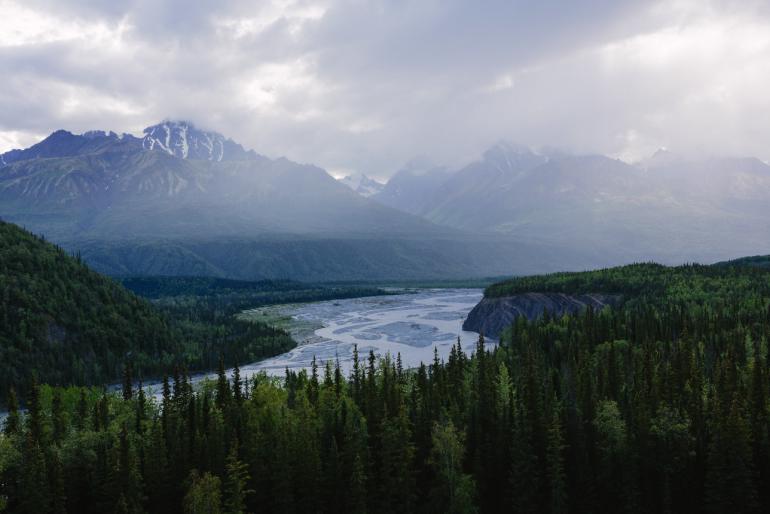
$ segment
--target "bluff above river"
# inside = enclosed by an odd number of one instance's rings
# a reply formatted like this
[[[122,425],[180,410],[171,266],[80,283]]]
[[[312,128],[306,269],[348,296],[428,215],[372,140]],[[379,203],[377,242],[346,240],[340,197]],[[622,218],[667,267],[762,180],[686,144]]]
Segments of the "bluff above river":
[[[500,297],[484,297],[469,313],[463,325],[463,330],[482,333],[493,338],[498,338],[502,331],[511,325],[516,318],[524,316],[531,321],[540,316],[546,311],[555,316],[578,312],[590,306],[595,309],[600,309],[607,305],[616,305],[620,300],[620,295],[614,294],[581,294],[545,293],[529,292]]]

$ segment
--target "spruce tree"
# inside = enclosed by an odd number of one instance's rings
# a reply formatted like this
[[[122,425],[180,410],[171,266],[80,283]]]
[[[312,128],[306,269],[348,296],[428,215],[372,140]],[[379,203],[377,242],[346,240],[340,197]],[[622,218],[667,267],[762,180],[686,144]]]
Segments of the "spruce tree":
[[[15,388],[11,387],[8,394],[7,405],[8,413],[4,425],[4,432],[8,435],[18,434],[21,429],[21,420],[19,412],[19,405],[16,393]]]
[[[62,392],[60,388],[54,388],[52,402],[52,414],[53,436],[54,442],[59,443],[61,442],[65,434],[66,428],[62,403]]]
[[[564,441],[564,437],[561,419],[561,413],[557,403],[555,404],[551,418],[547,436],[546,463],[546,473],[548,481],[549,499],[549,512],[552,514],[564,514],[568,511],[566,478],[564,466],[564,451],[566,447]]]
[[[747,514],[757,512],[758,507],[750,442],[750,429],[737,399],[733,399],[728,411],[723,416],[717,415],[708,456],[705,489],[706,508],[708,512],[730,512],[734,514]]]
[[[247,486],[250,479],[246,464],[245,464],[238,459],[238,445],[236,440],[232,446],[226,462],[225,477],[223,485],[224,497],[224,512],[227,514],[244,514],[246,506],[246,499],[248,495],[254,493]]]
[[[124,400],[131,400],[133,396],[133,386],[132,367],[130,362],[125,362],[123,370],[122,393]]]
[[[218,408],[224,410],[227,405],[228,407],[231,397],[231,392],[230,385],[225,372],[224,357],[220,354],[218,369],[218,373],[216,393],[215,401]]]

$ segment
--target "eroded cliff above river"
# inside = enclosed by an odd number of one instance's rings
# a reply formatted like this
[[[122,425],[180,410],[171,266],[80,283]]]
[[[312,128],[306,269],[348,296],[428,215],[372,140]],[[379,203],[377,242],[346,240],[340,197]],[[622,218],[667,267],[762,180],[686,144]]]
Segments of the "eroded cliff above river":
[[[531,320],[535,319],[547,311],[552,315],[558,316],[581,311],[589,306],[595,309],[600,309],[607,305],[616,305],[620,300],[620,295],[600,294],[586,294],[572,295],[560,293],[539,293],[534,292],[494,298],[483,298],[469,313],[463,325],[463,330],[482,333],[490,337],[497,339],[502,331],[511,325],[516,318],[523,316]]]

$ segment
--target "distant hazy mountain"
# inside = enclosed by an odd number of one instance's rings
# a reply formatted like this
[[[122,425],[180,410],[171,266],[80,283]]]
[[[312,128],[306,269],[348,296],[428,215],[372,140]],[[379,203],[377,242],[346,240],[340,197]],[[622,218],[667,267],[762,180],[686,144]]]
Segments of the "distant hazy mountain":
[[[434,165],[426,157],[418,157],[407,163],[403,168],[393,175],[381,191],[372,198],[385,205],[413,214],[423,216],[426,212],[426,208],[436,201],[435,195],[439,192],[441,187],[450,177],[449,171],[445,168]]]
[[[59,130],[54,132],[44,140],[26,149],[15,149],[0,155],[0,166],[10,165],[15,162],[46,158],[69,157],[93,153],[97,153],[109,148],[123,147],[124,151],[138,151],[141,147],[141,140],[130,135],[101,131],[92,131],[79,135],[73,134],[64,130]]]
[[[598,155],[571,155],[561,152],[536,153],[526,147],[501,142],[485,152],[482,159],[437,180],[398,172],[375,199],[406,212],[420,215],[433,222],[477,233],[494,233],[501,237],[563,245],[574,250],[598,252],[614,262],[655,259],[667,261],[710,261],[770,250],[770,167],[756,159],[703,158],[685,159],[663,150],[637,165]]]
[[[369,197],[382,191],[384,184],[368,177],[362,173],[357,173],[338,179],[338,181],[362,196]]]
[[[363,197],[315,166],[261,156],[216,133],[199,130],[189,123],[168,121],[145,129],[143,138],[100,131],[75,134],[59,130],[29,149],[9,151],[0,157],[0,217],[41,234],[71,250],[77,250],[99,271],[117,274],[204,274],[245,278],[347,279],[400,278],[484,275],[553,270],[579,261],[581,267],[595,262],[591,257],[576,261],[574,252],[556,252],[548,245],[528,245],[492,237],[480,238],[397,210]]]
[[[338,181],[318,167],[262,156],[217,133],[201,130],[186,122],[168,121],[146,128],[142,137],[101,131],[74,134],[59,130],[32,147],[0,154],[0,215],[83,255],[97,270],[115,274],[207,274],[236,278],[366,279],[476,276],[587,268],[642,260],[711,262],[746,255],[770,253],[770,166],[753,158],[685,158],[664,150],[635,165],[600,155],[571,155],[565,152],[538,152],[502,141],[485,152],[481,159],[453,172],[421,158],[411,161],[383,186],[361,174]]]

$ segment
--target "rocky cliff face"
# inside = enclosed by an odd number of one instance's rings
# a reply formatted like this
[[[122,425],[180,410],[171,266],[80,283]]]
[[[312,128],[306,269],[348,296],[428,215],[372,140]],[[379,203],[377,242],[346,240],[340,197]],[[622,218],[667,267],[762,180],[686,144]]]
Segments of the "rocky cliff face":
[[[607,305],[616,305],[620,300],[620,295],[596,294],[570,295],[559,293],[526,293],[506,297],[494,298],[484,298],[469,314],[463,325],[463,330],[479,332],[493,338],[498,338],[500,334],[505,328],[509,327],[516,318],[523,316],[531,320],[541,316],[545,310],[556,316],[578,312],[590,306],[595,309],[600,309]]]

